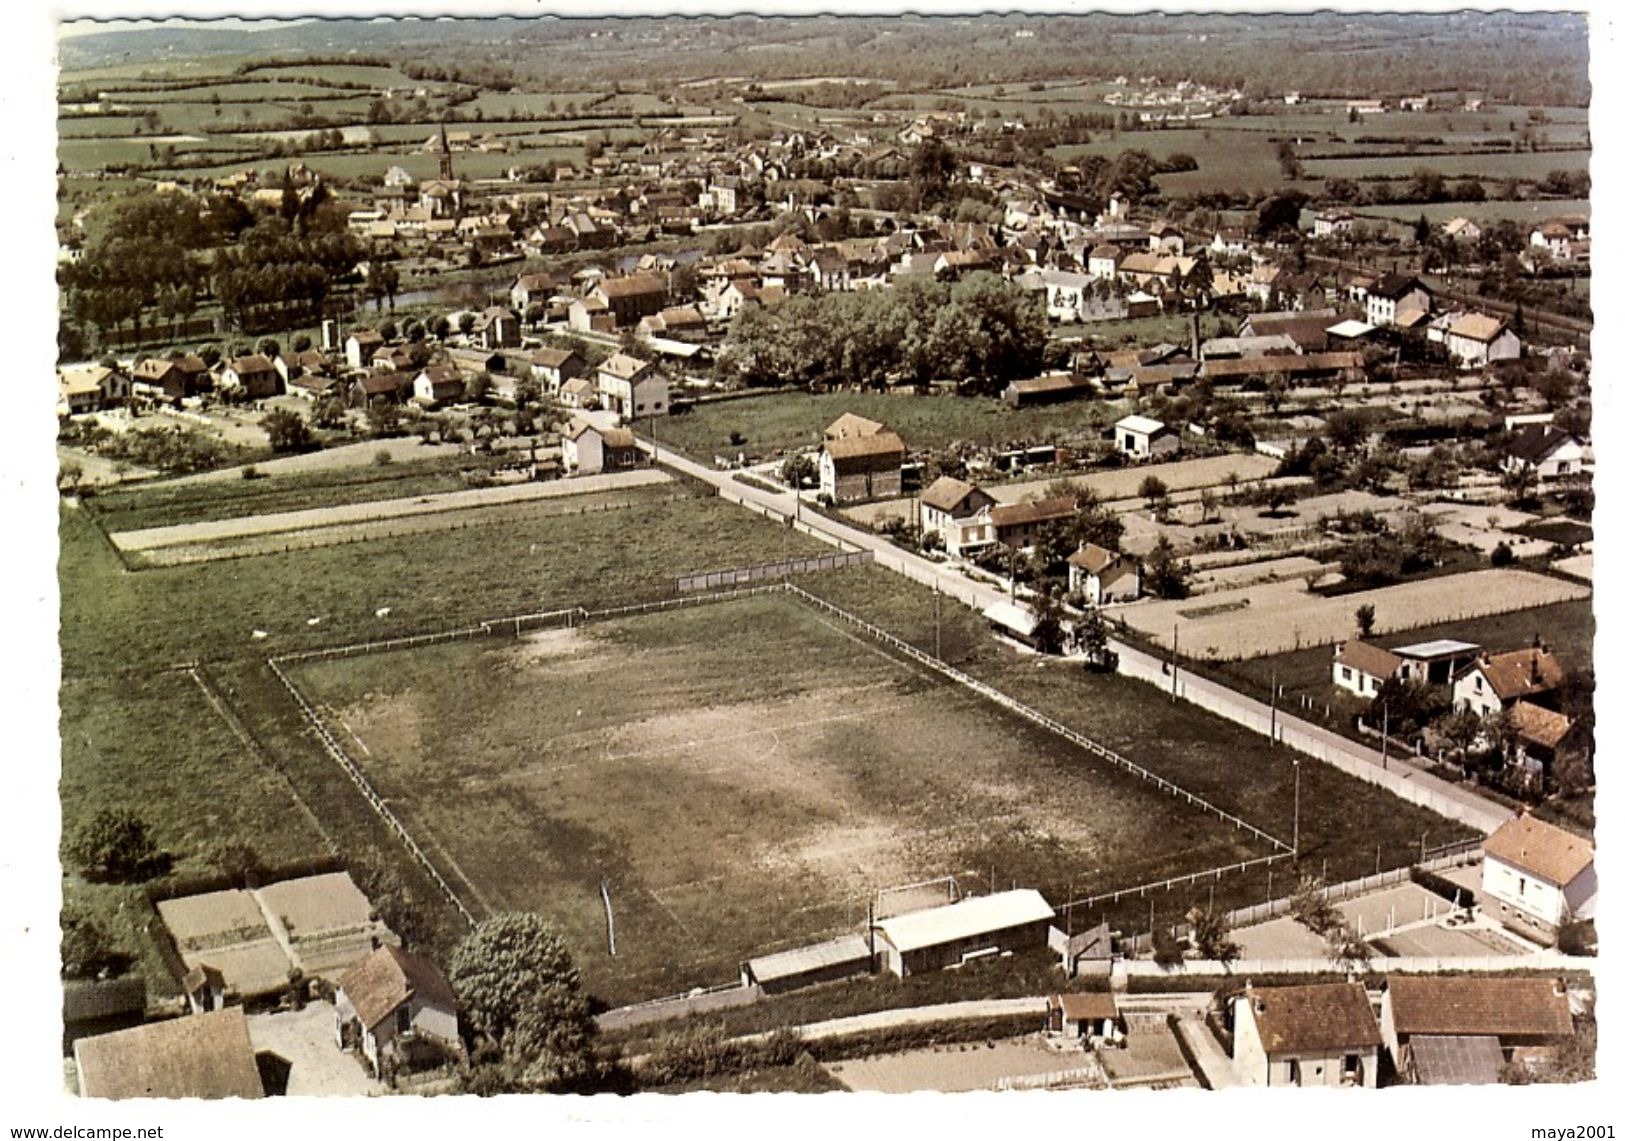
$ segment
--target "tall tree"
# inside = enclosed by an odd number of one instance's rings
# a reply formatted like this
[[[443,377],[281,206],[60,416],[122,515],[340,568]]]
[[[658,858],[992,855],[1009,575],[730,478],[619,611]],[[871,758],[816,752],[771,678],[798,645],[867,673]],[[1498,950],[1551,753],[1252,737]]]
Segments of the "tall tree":
[[[502,913],[482,921],[457,948],[450,963],[449,979],[465,1010],[471,1028],[499,1050],[503,1063],[525,1088],[541,1090],[568,1089],[592,1074],[595,1027],[574,961],[555,930],[542,917],[526,913]]]

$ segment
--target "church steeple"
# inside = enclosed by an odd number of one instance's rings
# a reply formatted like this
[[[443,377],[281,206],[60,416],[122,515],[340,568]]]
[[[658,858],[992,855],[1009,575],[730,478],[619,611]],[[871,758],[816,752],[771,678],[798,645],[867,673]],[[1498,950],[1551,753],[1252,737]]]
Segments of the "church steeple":
[[[446,181],[454,181],[451,153],[444,122],[440,126],[440,138],[441,150],[439,158],[439,178]]]

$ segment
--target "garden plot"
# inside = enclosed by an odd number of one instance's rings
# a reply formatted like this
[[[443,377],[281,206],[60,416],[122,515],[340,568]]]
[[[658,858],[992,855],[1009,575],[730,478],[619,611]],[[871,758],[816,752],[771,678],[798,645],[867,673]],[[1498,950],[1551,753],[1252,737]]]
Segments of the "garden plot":
[[[1490,555],[1503,542],[1519,558],[1540,557],[1550,552],[1554,546],[1552,542],[1517,533],[1515,529],[1540,521],[1540,517],[1501,506],[1447,502],[1434,502],[1422,506],[1421,510],[1435,521],[1440,537]]]
[[[210,966],[222,972],[227,990],[242,998],[271,993],[286,986],[291,962],[270,928],[254,896],[246,891],[224,890],[159,902],[156,907],[187,967]]]
[[[1333,597],[1312,594],[1306,581],[1298,580],[1217,591],[1197,599],[1155,601],[1124,608],[1119,613],[1132,629],[1171,649],[1177,627],[1179,650],[1183,655],[1217,661],[1245,659],[1324,645],[1354,634],[1358,609],[1368,604],[1375,608],[1378,627],[1385,633],[1584,598],[1590,593],[1584,586],[1529,571],[1509,568],[1483,570],[1431,578]]]

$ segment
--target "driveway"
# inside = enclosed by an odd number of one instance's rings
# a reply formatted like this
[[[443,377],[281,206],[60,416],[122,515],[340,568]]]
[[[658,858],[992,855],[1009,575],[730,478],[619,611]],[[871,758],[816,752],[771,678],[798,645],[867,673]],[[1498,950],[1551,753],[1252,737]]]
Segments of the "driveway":
[[[256,1051],[270,1051],[291,1063],[287,1095],[313,1097],[336,1096],[373,1096],[385,1093],[385,1087],[370,1077],[358,1057],[340,1050],[335,1039],[333,1007],[323,1001],[307,1004],[303,1010],[247,1016],[250,1037]]]

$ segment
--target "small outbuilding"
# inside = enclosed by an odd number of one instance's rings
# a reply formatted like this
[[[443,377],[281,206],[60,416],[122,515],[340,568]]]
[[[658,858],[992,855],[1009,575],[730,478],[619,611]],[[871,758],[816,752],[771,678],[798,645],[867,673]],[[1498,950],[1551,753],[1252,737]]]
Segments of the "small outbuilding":
[[[1124,1039],[1125,1024],[1117,1008],[1114,997],[1108,992],[1082,992],[1049,996],[1047,1007],[1047,1029],[1066,1038],[1082,1039],[1086,1042],[1101,1042],[1120,1044]]]
[[[1179,435],[1163,423],[1154,419],[1136,414],[1125,417],[1113,424],[1113,439],[1118,450],[1131,458],[1143,459],[1177,454],[1180,448]]]
[[[747,986],[756,985],[766,994],[777,994],[807,986],[870,974],[872,958],[868,941],[862,935],[848,934],[831,940],[751,959],[741,966],[741,983]]]

